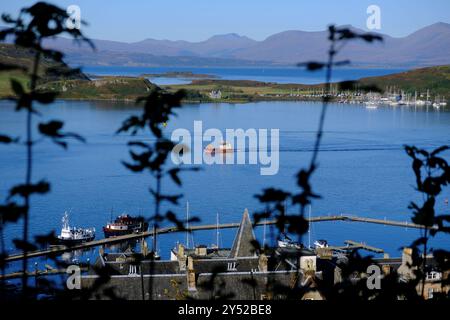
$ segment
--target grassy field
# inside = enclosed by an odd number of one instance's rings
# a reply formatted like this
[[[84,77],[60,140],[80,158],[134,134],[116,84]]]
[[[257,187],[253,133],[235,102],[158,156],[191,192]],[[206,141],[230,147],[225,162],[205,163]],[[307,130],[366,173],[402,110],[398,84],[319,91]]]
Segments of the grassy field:
[[[15,79],[21,83],[23,87],[27,87],[29,82],[29,80],[26,76],[25,74],[18,72],[0,72],[0,98],[8,97],[13,95],[13,92],[11,88],[11,79]]]

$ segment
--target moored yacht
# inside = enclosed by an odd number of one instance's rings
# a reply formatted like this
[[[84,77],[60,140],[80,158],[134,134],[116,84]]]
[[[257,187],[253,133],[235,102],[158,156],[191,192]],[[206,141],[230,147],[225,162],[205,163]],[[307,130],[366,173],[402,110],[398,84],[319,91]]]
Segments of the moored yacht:
[[[369,101],[365,103],[367,109],[376,109],[378,108],[378,104],[374,101]]]
[[[327,248],[328,246],[328,242],[325,240],[318,240],[314,242],[314,243],[316,249],[319,248]]]
[[[300,243],[295,242],[291,239],[285,234],[283,234],[283,238],[278,239],[278,246],[279,248],[290,249],[302,249],[305,247]]]

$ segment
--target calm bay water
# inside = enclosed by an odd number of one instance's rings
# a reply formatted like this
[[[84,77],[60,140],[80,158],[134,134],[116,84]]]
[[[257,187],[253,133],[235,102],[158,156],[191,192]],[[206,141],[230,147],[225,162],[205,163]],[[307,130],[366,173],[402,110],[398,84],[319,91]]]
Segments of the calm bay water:
[[[324,198],[313,202],[312,216],[346,214],[405,221],[411,219],[407,206],[411,200],[421,201],[413,187],[414,183],[410,160],[401,147],[405,144],[413,144],[427,149],[450,143],[450,112],[403,107],[368,110],[361,105],[332,104],[329,109],[319,169],[313,180],[314,189]],[[108,102],[77,102],[59,101],[49,107],[40,107],[44,120],[59,119],[66,121],[66,130],[81,133],[87,140],[87,144],[72,141],[67,152],[46,140],[36,147],[34,178],[46,179],[52,183],[51,194],[32,198],[31,231],[33,235],[55,231],[59,232],[61,218],[65,210],[71,210],[71,224],[82,226],[94,226],[97,230],[97,238],[102,238],[101,227],[110,219],[111,209],[115,215],[125,212],[150,216],[154,207],[147,188],[153,181],[145,174],[133,174],[124,168],[120,161],[129,159],[126,143],[134,138],[127,135],[116,135],[115,132],[125,118],[140,111],[132,105]],[[180,207],[170,207],[184,219],[186,200],[190,205],[190,215],[200,217],[203,223],[215,223],[218,212],[222,223],[239,221],[245,208],[252,213],[262,208],[253,195],[270,186],[296,191],[294,175],[301,167],[305,167],[309,160],[321,104],[301,102],[261,102],[245,104],[188,104],[178,111],[179,116],[167,125],[167,135],[175,128],[185,128],[192,131],[194,120],[203,120],[203,129],[252,128],[280,129],[280,172],[273,176],[261,176],[258,165],[202,165],[200,173],[183,173],[183,185],[181,189],[168,181],[163,184],[163,191],[171,193],[184,193]],[[312,239],[326,239],[334,245],[342,245],[345,240],[363,241],[398,256],[400,246],[409,244],[420,233],[416,230],[365,224],[335,222],[313,224]],[[10,186],[24,180],[25,156],[24,147],[0,146],[0,194],[5,197]],[[15,113],[11,102],[0,101],[0,125],[2,134],[20,135],[24,126],[24,113]],[[167,258],[169,250],[178,241],[186,242],[184,233],[161,236],[159,247],[163,256]],[[205,231],[194,234],[194,243],[215,244],[215,231]],[[9,226],[6,231],[6,243],[9,250],[13,250],[11,240],[20,235],[21,224]],[[439,214],[450,214],[450,207],[443,202],[450,194],[448,188],[437,204]],[[235,231],[221,231],[222,246],[231,246]],[[440,247],[450,247],[448,237],[435,240]],[[136,138],[148,140],[148,136],[140,135]],[[261,238],[262,229],[256,233]]]
[[[160,74],[168,72],[180,71],[211,75],[228,80],[251,80],[267,82],[286,83],[316,84],[324,81],[325,75],[323,71],[313,72],[308,72],[304,68],[292,67],[270,67],[264,68],[260,67],[248,68],[223,68],[205,67],[201,68],[197,67],[132,67],[110,66],[87,66],[82,68],[85,73],[97,75],[107,75],[138,76],[144,74]],[[379,76],[405,71],[404,69],[365,69],[342,68],[335,69],[333,77],[334,81],[350,80],[356,80],[364,77]],[[160,85],[171,84],[183,84],[190,83],[191,79],[175,78],[166,78],[162,77],[149,79],[153,82]]]

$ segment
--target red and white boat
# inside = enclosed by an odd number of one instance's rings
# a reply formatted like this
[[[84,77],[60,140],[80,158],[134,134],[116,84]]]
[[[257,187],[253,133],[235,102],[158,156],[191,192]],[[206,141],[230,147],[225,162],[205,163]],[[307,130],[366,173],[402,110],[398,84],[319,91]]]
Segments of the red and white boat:
[[[143,232],[148,230],[148,224],[143,217],[133,217],[127,214],[124,214],[119,216],[112,222],[107,223],[107,225],[103,227],[104,234],[106,238],[114,236],[119,236],[129,234]]]
[[[231,144],[225,141],[224,141],[220,143],[219,147],[215,147],[211,144],[210,144],[205,148],[205,152],[209,154],[222,153],[230,153],[234,151],[234,150]]]

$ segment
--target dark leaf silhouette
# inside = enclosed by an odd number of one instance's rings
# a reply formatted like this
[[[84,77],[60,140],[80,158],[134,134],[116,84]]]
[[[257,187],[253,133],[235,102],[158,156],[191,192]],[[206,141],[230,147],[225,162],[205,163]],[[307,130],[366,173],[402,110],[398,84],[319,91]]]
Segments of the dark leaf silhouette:
[[[29,242],[24,241],[20,239],[14,239],[13,242],[16,248],[23,251],[32,251],[37,250],[37,246]]]
[[[363,85],[361,84],[357,81],[343,81],[338,83],[338,86],[339,90],[344,91],[357,91],[357,90],[361,92],[376,92],[380,93],[384,91],[383,90],[375,85]]]
[[[85,142],[85,139],[79,135],[74,133],[70,133],[60,132],[64,125],[62,121],[53,120],[47,123],[40,123],[38,127],[41,134],[50,138],[51,138],[53,142],[63,147],[63,148],[67,148],[67,143],[62,139],[69,138],[73,138],[81,142]]]
[[[255,195],[255,196],[261,203],[278,202],[282,202],[286,200],[287,200],[290,195],[290,193],[279,189],[269,188],[270,189],[265,189],[261,195]]]
[[[33,99],[34,100],[40,103],[44,104],[48,104],[54,102],[55,98],[56,98],[57,94],[56,92],[35,92],[32,97]]]
[[[42,248],[47,248],[50,244],[54,244],[55,243],[57,239],[56,235],[54,231],[51,231],[50,233],[43,235],[41,235],[35,236],[35,242]]]
[[[9,203],[2,205],[0,205],[0,214],[2,223],[7,223],[11,222],[13,223],[17,222],[20,218],[22,218],[26,211],[26,208],[13,202],[9,202]]]
[[[50,190],[50,185],[49,183],[45,181],[41,181],[36,184],[20,185],[18,185],[14,187],[10,190],[10,194],[9,196],[10,198],[14,196],[18,195],[22,197],[26,197],[32,194],[44,194],[49,192]]]
[[[0,71],[5,71],[18,70],[27,71],[25,70],[27,69],[22,66],[11,64],[7,64],[0,62]]]
[[[0,134],[0,143],[7,144],[14,143],[18,142],[18,140],[16,137],[15,139],[10,137],[10,136]]]
[[[327,66],[323,63],[315,62],[308,62],[306,63],[298,63],[297,66],[300,67],[306,67],[307,70],[312,71],[316,71],[321,70]]]
[[[18,96],[24,95],[25,91],[21,83],[18,81],[14,79],[11,79],[11,86],[13,90],[14,93]]]

